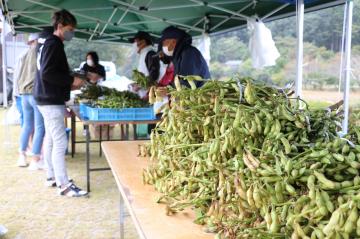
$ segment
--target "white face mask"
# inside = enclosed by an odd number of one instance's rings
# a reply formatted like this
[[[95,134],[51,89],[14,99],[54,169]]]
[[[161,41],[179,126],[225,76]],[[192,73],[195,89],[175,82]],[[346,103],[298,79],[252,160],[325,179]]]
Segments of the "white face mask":
[[[165,55],[169,56],[173,56],[174,51],[173,50],[171,51],[170,52],[167,46],[162,46],[162,50]]]
[[[92,66],[94,66],[94,62],[92,61],[93,60],[87,59],[86,63],[87,61],[87,65]]]

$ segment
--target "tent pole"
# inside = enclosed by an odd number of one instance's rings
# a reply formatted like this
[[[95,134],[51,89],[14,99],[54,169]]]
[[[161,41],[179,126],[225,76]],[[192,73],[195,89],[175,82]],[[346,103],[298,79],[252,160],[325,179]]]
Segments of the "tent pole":
[[[250,17],[240,13],[238,13],[234,11],[212,4],[210,4],[204,1],[196,0],[188,0],[190,1],[199,4],[199,6],[203,6],[203,5],[208,7],[214,9],[231,14],[235,16],[241,17],[245,19],[245,20],[249,18]]]
[[[128,12],[130,7],[128,7],[124,12],[116,24],[119,25],[123,20],[127,14]],[[134,5],[136,1],[137,0],[133,0],[131,3],[132,6],[134,6]]]
[[[105,25],[100,33],[100,36],[102,36],[106,29],[108,25],[116,13],[118,9],[119,8],[115,7],[112,13],[108,19],[107,23]]]
[[[105,24],[107,23],[107,22],[98,18],[89,16],[88,15],[82,14],[78,12],[73,12],[75,11],[70,10],[71,13],[77,17],[81,17],[86,19],[91,20]],[[61,10],[61,8],[53,6],[54,5],[47,4],[43,2],[40,2],[32,0],[24,0],[26,1],[40,6],[47,7],[54,10]],[[135,30],[130,28],[122,26],[116,26],[125,30]],[[25,16],[26,15],[20,14],[23,16]],[[31,18],[30,17],[30,16],[26,16],[27,17]]]
[[[8,107],[7,94],[7,72],[6,49],[6,34],[5,36],[6,22],[5,18],[2,14],[1,18],[2,22],[2,30],[1,34],[2,46],[2,68],[3,86],[3,107],[6,108]]]
[[[271,12],[267,14],[261,18],[261,21],[265,21],[265,20],[273,15],[278,12],[290,5],[288,2],[287,4],[285,4],[276,9],[275,9]]]
[[[346,22],[346,17],[348,5],[346,4],[345,3],[344,9],[343,26],[342,32],[341,47],[341,53],[340,64],[339,77],[338,90],[339,94],[341,92],[341,88],[344,71],[344,55],[345,49],[344,51],[345,45],[345,40]]]
[[[89,38],[88,41],[91,41],[94,36],[96,33],[100,25],[100,24],[98,21],[97,24],[93,32]]]
[[[350,85],[351,77],[351,42],[352,32],[353,10],[353,1],[351,0],[346,1],[347,7],[346,16],[346,28],[345,55],[345,71],[344,92],[344,97],[343,95],[344,103],[344,117],[342,127],[342,132],[344,135],[348,133],[349,110]]]
[[[236,16],[233,13],[232,15],[227,17],[222,21],[213,27],[212,27],[210,31],[212,31],[219,27],[220,26],[224,24],[228,21],[232,19],[232,18]],[[255,6],[256,2],[255,3],[255,4],[253,3],[255,2],[252,2],[248,4],[239,10],[238,9],[237,13],[241,13],[242,12],[248,8],[254,5]]]
[[[302,90],[303,70],[303,39],[304,19],[304,0],[297,0],[297,9],[298,13],[297,22],[297,72],[296,76],[295,89],[296,97],[301,97],[302,95]]]

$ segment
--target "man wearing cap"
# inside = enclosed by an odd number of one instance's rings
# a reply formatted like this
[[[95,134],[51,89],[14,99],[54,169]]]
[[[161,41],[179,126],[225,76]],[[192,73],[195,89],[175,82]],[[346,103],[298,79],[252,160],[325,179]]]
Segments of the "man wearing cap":
[[[152,83],[156,83],[159,79],[160,71],[160,65],[159,58],[155,57],[156,53],[152,48],[153,42],[151,36],[146,32],[140,31],[129,41],[136,46],[137,52],[139,55],[139,60],[137,70],[147,76]],[[133,85],[133,89],[138,92],[141,98],[147,98],[147,89],[143,89],[139,90],[138,87]]]
[[[173,26],[170,26],[163,30],[160,42],[162,45],[162,50],[165,55],[172,57],[172,61],[174,65],[174,74],[182,76],[196,75],[201,77],[204,79],[210,79],[210,73],[207,64],[200,51],[192,45],[192,37],[184,31]],[[201,81],[196,81],[197,87],[199,87],[204,83]],[[190,87],[187,82],[180,80],[181,84]]]

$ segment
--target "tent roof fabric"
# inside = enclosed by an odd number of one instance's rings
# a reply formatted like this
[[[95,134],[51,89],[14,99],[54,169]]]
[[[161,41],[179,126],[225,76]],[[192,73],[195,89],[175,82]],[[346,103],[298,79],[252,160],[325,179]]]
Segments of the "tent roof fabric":
[[[205,32],[212,33],[226,31],[245,26],[247,17],[256,16],[261,19],[272,20],[292,16],[296,14],[295,0],[169,0],[57,0],[10,0],[4,8],[7,20],[13,23],[15,32],[38,32],[43,27],[51,24],[51,14],[55,11],[63,8],[68,10],[76,16],[78,23],[76,37],[99,42],[126,42],[139,30],[148,32],[155,38],[159,37],[163,29],[170,25],[174,25],[185,30],[193,36],[198,36]],[[307,12],[344,4],[346,0],[305,0],[305,8]]]

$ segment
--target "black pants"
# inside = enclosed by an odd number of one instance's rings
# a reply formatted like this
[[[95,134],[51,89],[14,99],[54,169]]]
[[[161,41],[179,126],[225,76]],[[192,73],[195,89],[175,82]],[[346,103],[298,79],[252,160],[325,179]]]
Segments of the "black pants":
[[[148,134],[150,135],[153,129],[155,129],[156,125],[157,124],[149,124],[148,127]],[[162,113],[160,113],[156,115],[156,118],[159,119],[162,117]]]

